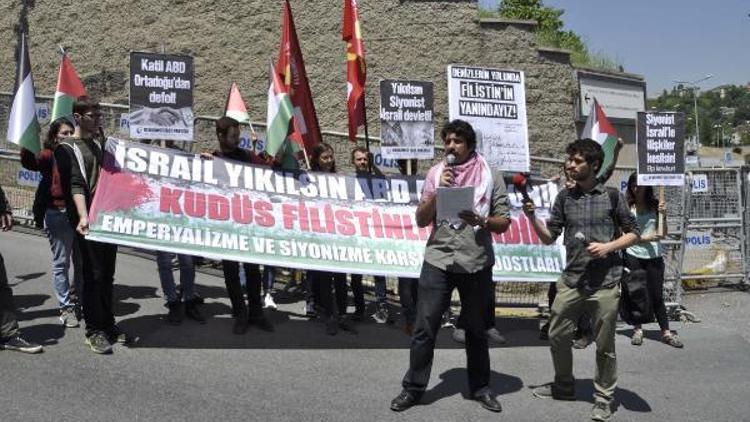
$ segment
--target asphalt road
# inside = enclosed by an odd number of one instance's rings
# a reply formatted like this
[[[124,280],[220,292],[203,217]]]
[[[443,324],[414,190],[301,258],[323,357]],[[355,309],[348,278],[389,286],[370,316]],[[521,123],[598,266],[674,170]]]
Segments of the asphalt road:
[[[50,282],[50,256],[46,238],[14,232],[0,234],[0,252],[5,258],[25,336],[45,345],[45,353],[36,356],[0,350],[0,421],[201,421],[205,420],[340,421],[406,420],[411,421],[587,421],[591,405],[594,348],[575,352],[578,402],[561,402],[533,399],[528,386],[551,381],[552,371],[547,343],[537,339],[537,321],[525,319],[498,319],[499,326],[510,340],[510,345],[491,349],[492,383],[505,410],[500,414],[489,413],[467,397],[464,351],[450,340],[450,329],[444,329],[436,352],[431,383],[423,404],[399,414],[389,411],[389,402],[400,390],[400,381],[408,362],[408,339],[397,326],[378,325],[370,321],[358,325],[359,335],[341,333],[335,337],[325,336],[322,323],[307,321],[302,315],[302,302],[294,300],[268,313],[278,330],[270,335],[252,328],[243,336],[232,335],[229,303],[221,279],[200,273],[198,292],[206,298],[205,312],[210,318],[205,326],[186,320],[179,328],[167,325],[154,261],[122,254],[118,256],[115,309],[119,325],[139,339],[129,347],[116,345],[114,355],[101,356],[91,353],[83,343],[83,328],[63,329],[57,322],[57,312]],[[672,323],[687,347],[678,351],[656,341],[658,326],[648,326],[646,343],[639,348],[630,345],[627,326],[617,336],[619,363],[616,421],[750,421],[750,293],[732,292],[688,296],[686,305],[704,319],[701,324]]]

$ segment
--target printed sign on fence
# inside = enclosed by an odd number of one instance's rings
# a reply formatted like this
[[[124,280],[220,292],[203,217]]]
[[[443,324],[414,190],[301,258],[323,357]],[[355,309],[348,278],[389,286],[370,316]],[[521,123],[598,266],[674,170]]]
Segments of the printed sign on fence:
[[[638,184],[644,186],[680,186],[684,185],[685,159],[684,145],[685,123],[685,117],[683,113],[667,112],[639,112],[637,119],[637,160]]]
[[[502,170],[528,172],[530,164],[526,107],[524,73],[519,71],[449,65],[448,73],[449,120],[460,119],[470,122],[477,134],[477,149],[493,167]]]
[[[147,139],[192,141],[194,129],[193,114],[193,91],[194,81],[193,60],[190,56],[132,52],[130,58],[130,110],[129,121],[130,137],[134,139]]]
[[[381,149],[384,158],[395,159],[432,159],[434,155],[433,96],[433,86],[432,82],[417,81],[383,80],[380,84],[380,101]]]
[[[20,186],[24,186],[37,187],[41,180],[41,174],[40,172],[22,169],[17,172],[16,177],[16,184]]]
[[[417,177],[353,177],[327,173],[276,170],[215,158],[209,161],[177,150],[159,148],[110,138],[106,146],[106,156],[91,214],[90,238],[94,240],[207,257],[307,269],[412,277],[418,277],[430,228],[421,228],[416,225],[414,215],[424,180]],[[509,194],[513,218],[510,230],[493,238],[497,261],[494,270],[495,280],[532,281],[554,281],[561,272],[564,258],[560,246],[543,246],[520,210],[518,195]],[[547,210],[554,199],[556,188],[537,187],[532,193],[540,206]]]

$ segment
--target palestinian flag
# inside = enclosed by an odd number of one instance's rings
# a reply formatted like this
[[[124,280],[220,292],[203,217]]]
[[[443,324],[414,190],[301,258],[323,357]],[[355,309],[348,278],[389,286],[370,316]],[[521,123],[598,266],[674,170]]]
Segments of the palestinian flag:
[[[51,117],[51,121],[54,121],[61,117],[69,116],[73,114],[73,103],[81,97],[87,96],[85,89],[75,69],[66,54],[63,52],[60,66],[58,74],[58,78]]]
[[[236,83],[233,81],[228,95],[225,108],[225,116],[233,119],[241,123],[245,123],[250,124],[250,120],[249,115]]]
[[[603,110],[596,100],[594,99],[586,124],[581,134],[580,139],[589,138],[599,143],[602,147],[604,151],[604,159],[600,171],[599,175],[610,165],[613,159],[615,146],[616,146],[618,137],[614,128],[607,118]]]
[[[25,34],[22,34],[17,71],[16,85],[8,123],[7,141],[18,145],[36,154],[42,150],[39,137],[40,127],[36,117],[35,94],[27,43]]]
[[[279,74],[275,72],[274,66],[270,67],[270,84],[268,94],[267,123],[266,141],[264,145],[265,152],[272,157],[276,157],[282,150],[286,150],[286,140],[288,136],[291,122],[294,116],[294,109],[286,86],[283,82]]]

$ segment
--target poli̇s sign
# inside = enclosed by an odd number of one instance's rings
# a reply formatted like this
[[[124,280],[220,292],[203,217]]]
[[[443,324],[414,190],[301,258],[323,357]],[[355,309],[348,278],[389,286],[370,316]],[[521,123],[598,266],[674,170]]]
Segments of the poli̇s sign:
[[[697,193],[708,192],[708,179],[706,174],[694,174],[692,178],[692,192]]]
[[[370,149],[373,155],[373,165],[379,168],[385,168],[398,169],[398,165],[396,159],[390,159],[384,158],[381,152],[380,148],[375,147],[371,147]]]
[[[712,242],[712,238],[710,232],[688,232],[685,238],[685,242],[686,246],[692,249],[710,249]]]
[[[16,184],[22,186],[26,186],[37,187],[41,180],[41,175],[39,172],[22,169],[17,172],[16,177]]]

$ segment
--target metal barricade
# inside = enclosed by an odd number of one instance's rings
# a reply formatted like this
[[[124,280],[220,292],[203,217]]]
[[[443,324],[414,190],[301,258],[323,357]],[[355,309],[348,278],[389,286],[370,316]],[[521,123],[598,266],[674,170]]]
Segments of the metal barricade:
[[[745,212],[742,199],[743,183],[742,171],[738,168],[702,168],[695,169],[688,173],[688,180],[691,190],[685,216],[685,250],[681,264],[683,285],[687,288],[704,288],[720,286],[745,286],[747,281],[746,242]]]

